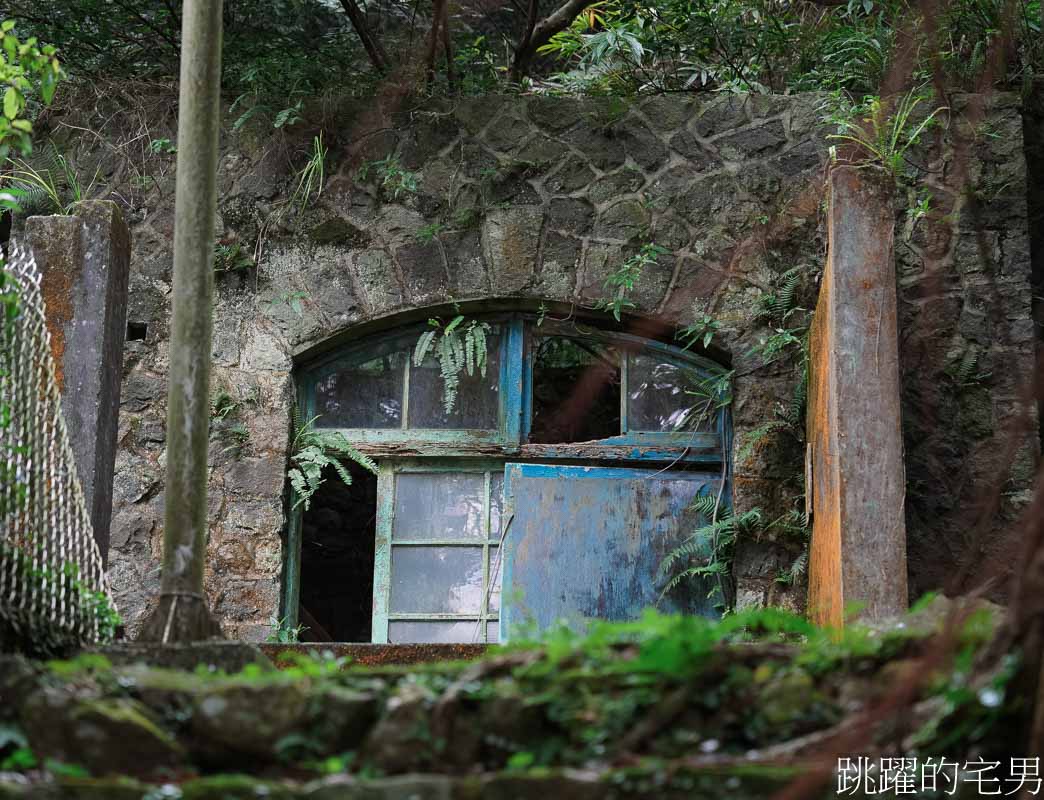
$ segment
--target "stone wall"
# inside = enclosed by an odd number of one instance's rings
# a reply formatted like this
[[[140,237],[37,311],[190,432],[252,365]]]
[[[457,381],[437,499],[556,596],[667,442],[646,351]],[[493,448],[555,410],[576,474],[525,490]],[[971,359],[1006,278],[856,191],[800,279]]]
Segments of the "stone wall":
[[[915,599],[928,590],[965,591],[993,579],[995,597],[1006,594],[1008,573],[1020,553],[1017,521],[1028,503],[1039,458],[1038,423],[1032,388],[1035,341],[1032,317],[1031,262],[1027,215],[1027,169],[1017,95],[954,97],[954,117],[915,158],[925,168],[919,194],[931,197],[931,212],[919,219],[908,210],[915,202],[912,192],[900,199],[895,242],[898,289],[902,399],[907,479],[906,505],[910,598]]]
[[[788,400],[799,375],[792,359],[765,366],[749,349],[770,332],[756,316],[758,301],[787,269],[808,265],[807,306],[814,300],[814,275],[823,261],[822,186],[828,145],[813,96],[670,97],[637,100],[491,96],[406,109],[324,107],[318,111],[333,169],[321,198],[299,213],[276,214],[288,200],[318,126],[291,133],[225,135],[220,170],[220,241],[258,255],[257,268],[219,276],[215,313],[213,385],[239,402],[237,411],[212,426],[207,589],[214,609],[231,637],[263,639],[279,612],[286,458],[295,360],[337,334],[399,323],[402,313],[458,302],[467,310],[493,303],[568,310],[588,306],[604,294],[603,279],[647,241],[670,251],[643,274],[633,298],[639,309],[625,327],[669,340],[677,328],[708,312],[721,323],[711,351],[737,369],[733,421],[738,445]],[[158,588],[173,221],[173,157],[161,154],[128,155],[123,132],[107,150],[55,128],[82,165],[101,165],[113,196],[124,201],[134,234],[129,322],[145,338],[127,342],[110,563],[118,601],[133,633]],[[902,217],[901,302],[916,333],[903,339],[908,400],[930,392],[957,336],[970,335],[992,301],[970,289],[945,293],[945,310],[918,296],[918,243],[924,227]],[[1029,324],[1028,258],[1017,110],[1009,104],[993,112],[1003,137],[983,139],[975,156],[1009,181],[986,205],[995,223],[993,243],[1012,293],[1028,299],[990,324],[1018,338]],[[777,436],[734,465],[734,503],[782,514],[799,490],[802,446]],[[735,561],[740,604],[802,605],[804,588],[776,581],[802,547],[801,542],[742,541]],[[910,413],[909,431],[932,440],[907,444],[915,460],[909,472],[911,493],[933,496],[934,471],[917,454],[949,447]],[[391,156],[416,177],[417,190],[394,194],[377,187],[371,162]],[[983,464],[989,463],[988,443],[1011,400],[1006,388],[994,400],[987,392],[988,422],[973,415]],[[911,539],[936,544],[950,535],[920,511],[931,498],[911,499]],[[151,114],[147,137],[174,136],[170,104],[142,101]],[[998,343],[993,381],[1024,369],[1021,337],[1013,351]],[[116,114],[81,112],[86,127],[139,124],[133,108]],[[959,254],[974,249],[976,231],[962,221],[948,245]],[[913,584],[921,590],[938,581],[933,574]]]

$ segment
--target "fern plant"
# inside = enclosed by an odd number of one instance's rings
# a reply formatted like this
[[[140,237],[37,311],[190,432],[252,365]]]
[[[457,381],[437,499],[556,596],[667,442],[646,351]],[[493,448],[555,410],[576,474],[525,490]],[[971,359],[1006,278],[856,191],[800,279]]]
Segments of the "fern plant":
[[[762,527],[762,511],[757,507],[738,515],[728,506],[721,506],[719,497],[712,495],[700,495],[695,498],[690,508],[709,522],[694,531],[676,547],[665,555],[657,569],[657,580],[667,580],[660,594],[660,599],[686,581],[713,578],[713,584],[706,597],[715,601],[715,605],[724,611],[732,610],[733,594],[731,587],[731,567],[736,542],[740,536],[756,534]]]
[[[400,161],[398,156],[393,154],[382,159],[364,163],[358,171],[357,176],[360,181],[372,180],[376,185],[378,192],[382,195],[392,200],[399,200],[402,196],[416,194],[418,190],[419,175],[404,168]]]
[[[946,107],[938,107],[917,124],[911,119],[915,110],[924,100],[917,88],[898,99],[893,108],[879,97],[871,96],[864,98],[864,102],[850,109],[850,116],[843,114],[835,116],[833,120],[838,124],[838,133],[829,135],[829,138],[855,145],[865,155],[860,165],[880,164],[896,179],[903,174],[907,152],[917,143],[922,132],[934,123],[935,119]]]
[[[71,163],[59,152],[53,143],[49,143],[43,155],[31,161],[23,159],[7,159],[7,173],[4,179],[4,185],[21,192],[20,204],[24,213],[49,212],[61,215],[68,214],[74,204],[88,197],[97,183],[100,169],[96,171],[89,184],[83,185]]]
[[[287,475],[298,498],[292,508],[303,505],[305,510],[309,508],[312,497],[325,480],[322,474],[325,468],[332,467],[342,482],[347,486],[351,485],[353,479],[341,460],[347,459],[376,474],[377,467],[374,461],[353,447],[341,433],[316,430],[314,426],[317,415],[299,426],[294,414],[295,434],[291,444],[290,465]]]
[[[706,423],[713,420],[721,410],[731,406],[733,399],[732,387],[735,369],[703,376],[697,376],[691,383],[691,388],[686,389],[686,394],[694,398],[694,402],[679,421],[677,430],[699,430]]]
[[[420,367],[430,353],[438,360],[443,385],[443,398],[445,413],[451,414],[456,403],[462,373],[472,376],[478,373],[485,378],[488,360],[487,339],[493,328],[486,322],[470,320],[459,314],[444,325],[439,318],[428,319],[431,330],[423,332],[415,346],[413,356],[414,366]]]
[[[979,349],[972,343],[962,354],[948,365],[945,371],[953,380],[956,386],[963,389],[980,384],[991,376],[991,372],[979,370]]]

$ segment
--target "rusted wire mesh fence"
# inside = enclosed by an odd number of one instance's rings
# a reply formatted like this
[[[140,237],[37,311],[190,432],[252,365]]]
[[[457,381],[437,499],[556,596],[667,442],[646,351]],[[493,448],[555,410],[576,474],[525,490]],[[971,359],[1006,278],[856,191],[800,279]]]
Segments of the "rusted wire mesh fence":
[[[41,275],[30,253],[15,248],[6,264],[0,257],[0,521],[0,650],[17,650],[34,654],[53,654],[111,638],[119,621],[112,604],[65,425],[41,290]]]

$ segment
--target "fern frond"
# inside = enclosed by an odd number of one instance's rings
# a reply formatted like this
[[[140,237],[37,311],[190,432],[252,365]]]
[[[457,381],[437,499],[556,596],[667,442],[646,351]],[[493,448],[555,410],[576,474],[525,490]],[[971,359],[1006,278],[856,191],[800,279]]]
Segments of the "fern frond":
[[[701,516],[709,519],[713,516],[715,509],[719,504],[716,496],[712,494],[697,495],[690,503],[690,508]],[[728,513],[728,509],[724,507],[719,509],[719,518],[724,518]]]
[[[413,361],[414,366],[419,367],[422,365],[430,350],[438,332],[433,330],[423,332],[419,338],[414,348]]]
[[[774,433],[789,428],[788,424],[782,420],[774,420],[763,424],[752,430],[744,436],[744,442],[739,449],[737,453],[737,459],[741,462],[746,460],[754,451],[756,447]]]
[[[475,354],[474,324],[465,331],[463,338],[464,360],[466,372],[470,376],[474,376],[476,363]]]
[[[487,340],[487,334],[491,329],[488,323],[483,322],[473,325],[472,332],[476,355],[476,365],[482,377],[486,378],[486,370],[488,361]]]
[[[350,460],[374,474],[378,471],[376,462],[368,456],[358,450],[351,445],[343,434],[338,433],[324,437],[324,443],[328,449],[333,451],[339,455],[347,457]]]

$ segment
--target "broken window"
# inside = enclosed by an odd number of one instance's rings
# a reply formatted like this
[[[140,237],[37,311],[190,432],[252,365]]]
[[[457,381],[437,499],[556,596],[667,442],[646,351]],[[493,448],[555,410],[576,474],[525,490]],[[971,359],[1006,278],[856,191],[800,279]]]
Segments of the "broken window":
[[[532,396],[533,406],[530,441],[538,443],[570,443],[610,438],[621,434],[621,354],[618,349],[597,340],[559,336],[534,336]]]
[[[629,356],[627,375],[627,428],[634,431],[673,432],[689,430],[711,430],[716,421],[713,414],[705,413],[706,403],[701,401],[704,379],[694,367],[655,355],[636,353]]]
[[[379,463],[379,480],[363,474],[351,488],[324,486],[287,546],[300,549],[301,575],[288,574],[288,587],[299,581],[300,608],[292,608],[297,592],[288,590],[288,613],[306,627],[310,618],[322,629],[305,637],[360,638],[380,642],[493,642],[531,625],[542,627],[557,619],[629,618],[658,601],[666,580],[657,571],[664,554],[700,524],[688,511],[693,496],[720,488],[725,419],[719,404],[707,402],[706,387],[724,370],[706,359],[662,344],[574,325],[557,327],[514,314],[490,319],[486,374],[460,375],[459,394],[450,412],[445,409],[443,365],[431,354],[418,366],[411,356],[423,326],[362,343],[307,367],[300,375],[304,412],[322,427],[336,429]],[[691,613],[716,614],[706,601],[707,588],[693,584],[662,599],[666,607]]]
[[[374,570],[374,542],[377,512],[377,477],[352,462],[346,466],[352,478],[351,485],[345,485],[330,467],[324,473],[325,481],[313,496],[308,513],[304,515],[301,536],[301,587],[298,621],[302,626],[301,641],[318,641],[370,642],[372,637],[371,618]]]

